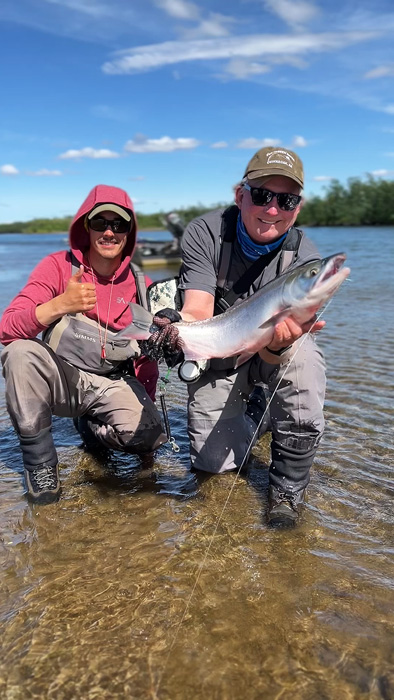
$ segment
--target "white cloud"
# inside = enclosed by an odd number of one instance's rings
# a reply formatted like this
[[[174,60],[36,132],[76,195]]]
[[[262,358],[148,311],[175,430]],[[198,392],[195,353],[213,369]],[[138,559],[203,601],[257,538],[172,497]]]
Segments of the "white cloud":
[[[139,153],[170,152],[178,150],[187,150],[196,148],[201,143],[193,138],[176,138],[174,139],[167,136],[164,136],[158,139],[149,139],[142,135],[138,135],[132,140],[128,140],[124,147],[127,152]]]
[[[385,106],[382,111],[388,114],[394,115],[394,104],[390,104],[390,105]]]
[[[270,55],[266,57],[266,61],[270,64],[266,63],[259,63],[255,61],[250,61],[250,59],[238,58],[231,59],[225,68],[225,73],[221,77],[225,78],[231,77],[237,80],[245,80],[253,76],[264,74],[271,72],[274,66],[288,65],[301,70],[308,68],[308,62],[298,56],[292,56],[285,53],[281,55]]]
[[[59,157],[61,159],[69,159],[78,160],[82,158],[95,159],[101,159],[118,158],[119,154],[115,152],[108,149],[94,149],[90,147],[86,147],[78,150],[74,149],[70,149],[64,153],[60,154]]]
[[[320,175],[312,178],[313,181],[318,182],[323,182],[330,181],[336,178],[333,178],[335,177],[324,175]]]
[[[368,40],[376,36],[373,32],[354,32],[352,33],[331,33],[287,35],[254,35],[238,37],[233,37],[187,41],[171,41],[158,44],[138,47],[115,53],[114,59],[105,63],[102,67],[103,72],[107,74],[114,74],[137,73],[156,69],[166,65],[171,65],[183,62],[219,59],[233,59],[237,57],[250,58],[290,55],[297,56],[311,52],[320,53],[334,51],[354,43]]]
[[[226,148],[228,147],[228,143],[225,141],[220,141],[213,143],[210,147],[214,149],[221,149]]]
[[[10,164],[5,164],[2,166],[0,166],[0,172],[4,175],[15,175],[19,174],[19,171],[14,165]]]
[[[394,157],[394,152],[387,152],[383,155],[390,157]]]
[[[39,170],[30,172],[26,172],[27,175],[32,176],[39,176],[37,177],[44,176],[61,176],[62,174],[63,173],[59,170],[55,170],[41,169]]]
[[[271,67],[267,65],[256,63],[258,62],[251,62],[247,60],[241,58],[237,58],[230,61],[226,67],[226,72],[236,79],[242,80],[247,78],[252,75],[263,74],[271,71]]]
[[[319,11],[313,2],[308,2],[305,0],[265,0],[264,3],[267,9],[272,11],[274,13],[281,19],[286,22],[291,26],[295,28],[300,27],[308,22],[317,15]]]
[[[292,141],[292,147],[297,148],[302,148],[307,146],[309,144],[303,136],[294,136],[293,140]]]
[[[131,176],[127,178],[127,179],[131,181],[141,181],[145,180],[145,176]]]
[[[177,19],[186,20],[194,20],[198,19],[200,12],[199,8],[193,3],[186,0],[154,0],[154,4],[159,8],[164,10],[169,15]]]
[[[253,137],[244,139],[239,142],[236,147],[244,149],[258,149],[263,148],[269,146],[279,146],[282,142],[278,139],[273,139],[269,138],[259,139]]]
[[[388,77],[386,76],[393,77],[394,75],[394,65],[388,66],[380,66],[367,72],[364,76],[365,79],[375,79],[383,77]]]
[[[104,2],[97,2],[97,0],[44,0],[49,4],[56,5],[88,15],[95,18],[101,18],[104,16],[110,16],[111,12],[110,5],[107,6]]]
[[[150,33],[157,37],[157,12],[149,12],[148,3],[138,3],[131,0],[19,0],[16,4],[15,0],[3,0],[0,4],[0,11],[1,19],[37,30],[58,36],[67,37],[84,42],[98,42],[102,45],[113,46],[117,41],[118,37],[124,36],[127,31],[133,38],[140,30],[144,36]]]
[[[380,169],[376,170],[371,172],[371,173],[373,176],[380,177],[385,177],[385,176],[394,174],[394,170]]]
[[[194,28],[183,31],[183,36],[189,40],[207,37],[226,37],[229,33],[228,25],[236,24],[238,22],[234,18],[211,12],[206,19],[200,21],[200,23]]]

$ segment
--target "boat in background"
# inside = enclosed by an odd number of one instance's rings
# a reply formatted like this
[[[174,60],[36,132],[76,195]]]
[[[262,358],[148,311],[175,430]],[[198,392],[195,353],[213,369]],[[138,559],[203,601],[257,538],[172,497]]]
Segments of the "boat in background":
[[[171,212],[163,218],[162,222],[165,227],[173,236],[172,240],[164,240],[144,238],[138,238],[135,251],[133,256],[133,260],[136,264],[146,268],[174,266],[179,267],[181,263],[181,257],[180,242],[185,228],[185,224],[179,215],[175,212]]]

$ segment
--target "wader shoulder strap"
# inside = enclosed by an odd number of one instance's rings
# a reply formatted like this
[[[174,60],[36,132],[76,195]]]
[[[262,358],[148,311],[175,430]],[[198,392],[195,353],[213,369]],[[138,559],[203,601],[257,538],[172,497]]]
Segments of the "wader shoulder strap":
[[[146,283],[145,276],[140,267],[131,261],[130,262],[130,268],[134,276],[136,284],[137,291],[137,295],[139,303],[144,309],[149,310],[148,306],[147,297],[147,288]],[[77,259],[74,255],[70,249],[69,253],[70,253],[72,268],[72,275],[76,273],[79,269],[80,264]]]
[[[229,207],[223,212],[222,219],[220,236],[221,246],[217,281],[217,285],[220,289],[224,289],[228,272],[230,267],[231,255],[233,243],[236,235],[236,227],[239,210],[237,206],[235,205]]]
[[[73,253],[72,250],[69,250],[69,254],[71,259],[72,270],[71,275],[73,275],[78,271],[80,267],[80,263],[79,262]]]
[[[289,232],[281,251],[281,257],[280,255],[278,274],[281,274],[296,260],[301,241],[304,235],[302,231],[298,228],[292,227]]]
[[[131,261],[130,262],[130,267],[134,275],[137,289],[137,294],[139,303],[145,310],[149,310],[147,298],[147,288],[146,283],[145,276],[143,272],[140,267]]]
[[[238,298],[249,288],[261,273],[263,268],[271,261],[267,260],[266,256],[258,258],[245,272],[226,294],[224,287],[229,269],[232,244],[236,229],[233,229],[233,238],[230,243],[229,239],[223,238],[222,248],[226,244],[226,249],[225,254],[222,254],[220,268],[220,278],[218,277],[218,292],[215,304],[215,309],[216,313],[221,313],[233,305]],[[292,227],[282,247],[278,265],[277,274],[282,274],[296,259],[300,244],[304,234],[299,228]],[[227,269],[224,269],[224,261],[227,261]],[[273,259],[276,253],[273,250]]]

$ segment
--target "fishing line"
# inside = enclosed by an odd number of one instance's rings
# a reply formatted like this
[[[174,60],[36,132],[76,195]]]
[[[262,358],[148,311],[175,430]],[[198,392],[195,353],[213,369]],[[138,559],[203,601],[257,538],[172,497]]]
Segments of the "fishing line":
[[[332,299],[330,299],[324,308],[316,318],[313,324],[309,330],[300,341],[296,350],[291,357],[289,362],[275,388],[267,404],[264,412],[253,434],[240,467],[237,472],[237,476],[248,459],[251,451],[257,438],[260,429],[269,408],[278,390],[280,384],[286,375],[293,361],[302,347],[307,338],[312,332],[315,325],[331,303]]]
[[[216,523],[203,559],[197,570],[196,578],[180,621],[177,627],[173,638],[169,648],[159,681],[156,687],[156,694],[158,693],[160,685],[166,669],[171,652],[178,637],[180,629],[186,616],[204,567],[213,543],[216,534],[226,508],[235,486],[238,477],[244,462],[244,459],[242,463],[235,473],[235,478]]]
[[[264,412],[253,434],[246,452],[240,466],[235,472],[235,477],[224,504],[216,523],[203,559],[197,570],[196,578],[180,621],[177,626],[174,636],[170,645],[162,671],[155,690],[157,696],[168,663],[171,652],[179,635],[180,629],[184,621],[188,611],[197,586],[206,562],[222,518],[238,479],[239,475],[249,456],[254,443],[265,416],[275,395],[293,360],[294,360],[306,339],[312,333],[313,328],[320,318],[324,311],[326,311],[332,300],[331,298],[316,318],[312,326],[302,339],[295,352],[292,356],[281,378],[278,382],[268,402]]]

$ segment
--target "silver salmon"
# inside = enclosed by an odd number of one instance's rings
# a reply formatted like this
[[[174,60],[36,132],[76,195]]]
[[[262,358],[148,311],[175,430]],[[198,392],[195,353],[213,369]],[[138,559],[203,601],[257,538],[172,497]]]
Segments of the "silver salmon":
[[[350,269],[344,265],[347,256],[341,252],[321,260],[312,261],[286,271],[248,298],[243,300],[220,315],[201,321],[190,322],[182,321],[174,324],[178,329],[185,360],[204,360],[237,356],[237,367],[247,360],[261,348],[269,345],[273,338],[275,325],[284,319],[290,317],[301,324],[310,320],[320,308],[327,303],[350,273]],[[153,315],[135,304],[130,304],[133,315],[133,322],[115,337],[140,340],[149,338]]]

